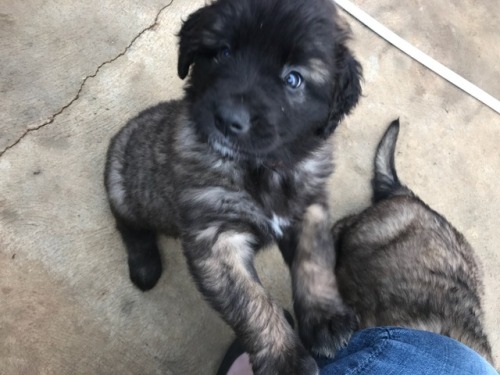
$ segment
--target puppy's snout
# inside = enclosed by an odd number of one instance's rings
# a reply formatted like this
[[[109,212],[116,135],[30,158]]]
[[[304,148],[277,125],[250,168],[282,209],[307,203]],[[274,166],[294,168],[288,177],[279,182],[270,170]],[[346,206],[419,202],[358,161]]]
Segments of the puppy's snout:
[[[215,115],[215,125],[219,131],[226,135],[232,135],[237,136],[242,135],[248,132],[251,126],[250,115],[248,111],[244,106],[234,105],[222,105],[217,108]]]

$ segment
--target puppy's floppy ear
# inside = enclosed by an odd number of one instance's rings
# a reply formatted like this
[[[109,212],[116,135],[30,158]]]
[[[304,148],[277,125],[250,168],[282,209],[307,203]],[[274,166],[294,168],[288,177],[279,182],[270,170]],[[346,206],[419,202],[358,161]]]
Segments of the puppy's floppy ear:
[[[203,31],[206,30],[210,23],[212,10],[210,6],[206,6],[191,14],[183,24],[179,33],[178,32],[179,42],[178,73],[178,75],[182,80],[188,75],[190,66],[193,62],[197,53],[203,44]]]
[[[339,44],[336,51],[336,73],[334,77],[334,90],[332,98],[329,120],[327,125],[323,130],[323,136],[327,137],[331,134],[342,119],[346,115],[351,111],[357,103],[362,91],[361,89],[362,69],[360,64],[353,56],[347,47],[343,44]]]

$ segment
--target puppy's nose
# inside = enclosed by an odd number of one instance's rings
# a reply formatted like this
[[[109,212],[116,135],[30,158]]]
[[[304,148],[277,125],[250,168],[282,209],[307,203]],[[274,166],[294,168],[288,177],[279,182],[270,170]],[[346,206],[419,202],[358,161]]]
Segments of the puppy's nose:
[[[215,124],[219,131],[226,135],[241,135],[247,133],[250,128],[250,115],[248,111],[244,106],[236,105],[222,105],[217,108],[215,115]]]

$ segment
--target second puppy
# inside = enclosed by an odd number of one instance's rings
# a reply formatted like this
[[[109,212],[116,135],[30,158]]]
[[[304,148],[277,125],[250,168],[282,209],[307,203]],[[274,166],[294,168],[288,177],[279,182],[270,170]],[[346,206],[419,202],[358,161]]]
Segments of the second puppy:
[[[492,363],[491,349],[483,324],[483,311],[481,303],[482,281],[479,263],[473,250],[464,237],[442,216],[430,208],[409,189],[400,183],[395,169],[394,154],[399,128],[399,121],[394,121],[387,130],[378,147],[375,160],[375,175],[373,181],[373,205],[358,215],[348,217],[338,222],[333,229],[336,248],[338,252],[337,277],[341,294],[348,305],[353,307],[358,316],[361,328],[380,326],[400,326],[424,330],[448,336],[466,344]]]

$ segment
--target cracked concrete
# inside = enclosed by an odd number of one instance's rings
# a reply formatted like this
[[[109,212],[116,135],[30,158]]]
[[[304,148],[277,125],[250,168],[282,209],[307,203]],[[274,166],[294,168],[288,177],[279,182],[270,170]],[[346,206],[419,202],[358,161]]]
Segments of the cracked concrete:
[[[146,32],[152,30],[157,24],[158,19],[161,13],[169,6],[170,6],[173,0],[171,0],[169,3],[161,8],[156,15],[153,22],[148,26],[140,31],[125,48],[124,50],[112,58],[100,64],[92,74],[88,75],[83,79],[79,88],[75,96],[59,110],[42,123],[34,127],[27,128],[19,138],[12,143],[8,145],[2,150],[0,150],[0,157],[8,150],[13,147],[18,143],[29,133],[33,131],[36,131],[54,122],[55,118],[72,105],[78,99],[83,88],[89,78],[94,78],[99,72],[102,67],[113,62],[117,59],[125,54],[132,46],[136,41],[139,38]]]
[[[87,79],[95,76],[102,65],[111,62],[125,53],[138,37],[155,26],[159,13],[169,6],[172,1],[158,0],[141,7],[131,1],[118,1],[103,7],[99,2],[87,2],[76,7],[49,1],[34,1],[27,3],[0,3],[0,50],[11,52],[1,56],[0,92],[8,94],[0,105],[0,154],[18,142],[27,132],[39,129],[48,124],[77,99]],[[111,15],[117,22],[107,24],[107,18]],[[93,73],[85,73],[95,70],[91,67],[104,60]],[[75,90],[76,94],[67,102],[68,94]],[[137,17],[131,23],[128,18],[132,13]],[[81,22],[74,22],[75,13]]]
[[[204,1],[153,1],[142,4],[124,0],[110,4],[94,1],[71,6],[49,1],[34,1],[28,3],[0,2],[0,150],[10,149],[0,156],[0,312],[0,367],[5,374],[212,374],[232,336],[230,331],[201,298],[190,279],[177,241],[164,238],[161,242],[166,269],[157,287],[143,294],[129,283],[124,251],[113,226],[102,184],[103,160],[109,139],[129,118],[147,106],[182,95],[182,81],[176,76],[176,33],[184,17]],[[500,362],[500,278],[499,230],[500,195],[497,185],[500,163],[500,116],[416,63],[346,15],[355,35],[352,46],[365,69],[365,96],[356,110],[339,128],[334,137],[337,170],[330,184],[334,218],[362,209],[368,202],[373,150],[388,121],[399,116],[403,121],[396,160],[401,178],[434,208],[444,214],[465,234],[483,260],[485,273],[487,322],[496,358]],[[499,35],[491,30],[500,21],[492,10],[494,0],[479,3],[467,0],[454,4],[448,13],[438,5],[421,1],[404,6],[393,0],[360,0],[356,3],[389,27],[493,94],[499,96]],[[290,306],[289,276],[275,248],[258,257],[258,268],[264,282],[281,304]],[[486,14],[492,22],[483,22]]]

